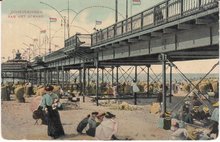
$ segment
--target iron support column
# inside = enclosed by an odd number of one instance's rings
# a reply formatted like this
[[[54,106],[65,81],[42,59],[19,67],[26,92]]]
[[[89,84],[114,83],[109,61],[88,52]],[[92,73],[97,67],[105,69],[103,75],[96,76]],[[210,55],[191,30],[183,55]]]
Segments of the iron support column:
[[[82,95],[82,69],[80,67],[79,72],[79,78],[80,90],[80,95]]]
[[[50,68],[50,84],[53,84],[53,77],[52,79],[53,75],[53,72]]]
[[[163,97],[163,101],[162,110],[162,114],[165,114],[166,112],[166,63],[167,55],[163,54],[162,53],[160,57],[162,64],[162,74],[163,78],[162,76],[163,81],[162,79],[163,87],[163,93],[162,91]]]
[[[102,77],[102,84],[104,81],[104,68],[101,68],[102,72],[101,71]]]
[[[86,86],[86,71],[85,64],[83,64],[83,102],[85,102]]]
[[[135,66],[135,76],[134,79],[136,83],[137,81],[137,66]]]
[[[149,88],[150,82],[149,84],[150,80],[149,77],[150,79],[150,65],[148,65],[147,68],[147,95],[149,98],[150,94],[149,90],[150,86]]]
[[[90,69],[88,68],[87,72],[88,70],[87,75],[87,94],[89,94],[90,81]]]
[[[64,71],[64,67],[62,65],[62,90],[64,87],[65,76],[64,73],[65,75]]]
[[[137,92],[133,92],[134,100],[134,105],[137,105]],[[134,78],[135,82],[133,81],[136,85],[137,83],[137,66],[135,66],[135,77]]]
[[[172,65],[170,63],[170,84],[169,82],[170,86],[170,90],[169,101],[171,104],[172,100],[172,92],[173,88],[172,83]]]
[[[59,67],[57,67],[57,85],[59,85]],[[52,77],[51,76],[51,78],[52,78]]]
[[[112,65],[112,85],[113,87],[114,79],[114,67]]]
[[[118,89],[118,80],[119,82],[118,78],[119,80],[118,76],[118,72],[119,66],[117,66],[116,69],[116,79],[117,91]]]
[[[98,58],[95,62],[96,66],[96,78],[97,76],[96,81],[96,104],[98,107],[99,103],[98,105],[98,100],[99,86],[99,67]]]
[[[42,82],[42,73],[40,69],[39,72],[39,86]]]
[[[46,70],[44,70],[44,85],[48,84],[46,82]]]
[[[46,74],[47,80],[46,78],[47,82],[46,84],[49,84],[49,68],[47,71],[47,76]]]

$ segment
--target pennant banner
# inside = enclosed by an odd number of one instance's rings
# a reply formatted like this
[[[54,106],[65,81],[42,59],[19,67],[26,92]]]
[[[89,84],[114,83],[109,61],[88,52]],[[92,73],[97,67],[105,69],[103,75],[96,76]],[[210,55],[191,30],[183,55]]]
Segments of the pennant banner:
[[[96,25],[101,25],[102,23],[102,21],[96,21]]]
[[[141,0],[132,0],[134,6],[135,5],[140,5],[141,4]]]
[[[56,22],[57,20],[57,18],[50,18],[50,22]]]

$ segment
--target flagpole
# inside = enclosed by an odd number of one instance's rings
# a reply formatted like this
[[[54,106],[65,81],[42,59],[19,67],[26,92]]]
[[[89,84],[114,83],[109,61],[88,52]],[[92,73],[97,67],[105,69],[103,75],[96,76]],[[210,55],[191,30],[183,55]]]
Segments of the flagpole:
[[[49,19],[49,53],[51,53],[51,19]]]
[[[132,15],[132,0],[130,0],[130,18]]]
[[[66,38],[66,34],[65,36],[66,32],[66,16],[64,16],[64,42]]]
[[[68,23],[67,27],[68,33],[68,39],[70,35],[69,24],[69,0],[68,1]]]
[[[119,22],[118,21],[118,2],[119,1],[115,0],[115,23]]]
[[[128,0],[126,0],[126,19],[128,19]]]

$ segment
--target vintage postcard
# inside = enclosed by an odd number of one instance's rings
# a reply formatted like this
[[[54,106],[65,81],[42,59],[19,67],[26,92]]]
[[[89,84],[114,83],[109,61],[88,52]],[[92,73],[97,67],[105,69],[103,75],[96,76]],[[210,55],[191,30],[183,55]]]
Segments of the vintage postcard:
[[[1,0],[1,135],[2,140],[213,140],[217,141],[219,132],[219,5],[218,0],[18,0]]]

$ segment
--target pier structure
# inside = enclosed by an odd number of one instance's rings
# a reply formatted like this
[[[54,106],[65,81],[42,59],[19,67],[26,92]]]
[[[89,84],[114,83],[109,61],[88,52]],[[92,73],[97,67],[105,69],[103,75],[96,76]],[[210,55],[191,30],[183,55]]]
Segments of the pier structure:
[[[178,61],[183,61],[209,59],[219,59],[219,15],[218,0],[167,0],[124,20],[118,22],[106,28],[91,34],[76,34],[65,40],[65,47],[51,53],[45,56],[33,63],[31,68],[28,68],[26,74],[31,75],[33,83],[42,84],[53,84],[60,85],[64,88],[70,85],[73,70],[78,73],[75,77],[75,82],[79,83],[80,92],[83,97],[83,102],[85,102],[85,96],[90,94],[88,90],[90,82],[94,79],[96,88],[95,96],[97,105],[99,104],[100,95],[100,84],[107,76],[103,75],[107,72],[111,75],[111,84],[116,83],[117,87],[121,77],[119,77],[119,72],[122,66],[134,66],[134,77],[131,77],[128,71],[123,71],[122,76],[128,75],[126,79],[134,80],[138,80],[138,76],[137,67],[145,67],[146,79],[149,87],[150,78],[152,78],[149,73],[152,65],[160,65],[162,72],[163,106],[162,112],[166,113],[166,98],[169,97],[169,101],[171,101],[172,92],[166,92],[166,82],[167,78],[166,73],[168,67],[170,71],[170,90],[172,90],[172,76],[173,62]],[[92,71],[96,75],[92,80]],[[146,99],[150,96],[147,93]]]

